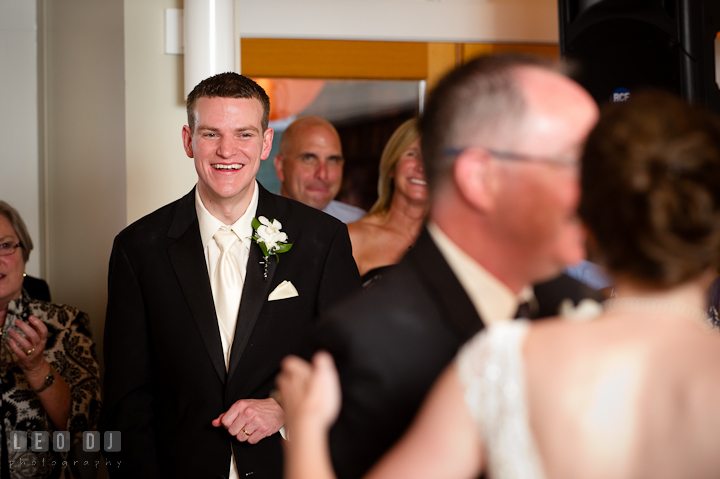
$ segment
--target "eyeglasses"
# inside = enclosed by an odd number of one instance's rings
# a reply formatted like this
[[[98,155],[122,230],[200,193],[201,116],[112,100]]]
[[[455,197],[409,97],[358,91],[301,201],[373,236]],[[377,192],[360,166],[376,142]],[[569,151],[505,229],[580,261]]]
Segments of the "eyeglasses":
[[[577,159],[558,158],[523,154],[519,153],[495,150],[486,148],[482,148],[490,154],[490,155],[499,159],[517,161],[535,162],[561,166],[578,167],[579,163]],[[451,156],[458,156],[466,149],[454,148],[446,148],[445,153]]]
[[[0,256],[5,256],[10,255],[14,253],[16,249],[22,247],[22,243],[19,242],[15,244],[8,242],[4,243],[0,243]]]

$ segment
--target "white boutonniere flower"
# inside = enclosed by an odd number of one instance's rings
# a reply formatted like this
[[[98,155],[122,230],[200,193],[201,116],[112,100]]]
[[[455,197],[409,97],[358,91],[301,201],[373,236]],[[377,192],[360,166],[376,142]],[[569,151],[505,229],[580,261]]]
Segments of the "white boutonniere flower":
[[[603,313],[603,306],[595,300],[587,298],[581,300],[575,307],[572,300],[566,298],[560,303],[559,310],[559,315],[564,319],[575,321],[586,321],[594,318]]]
[[[275,256],[279,263],[278,254],[289,251],[293,245],[292,243],[287,243],[288,237],[286,233],[281,231],[282,225],[276,218],[270,221],[264,216],[260,216],[257,218],[253,218],[252,223],[255,232],[252,238],[260,247],[263,254],[264,274],[265,279],[267,281],[269,256]]]

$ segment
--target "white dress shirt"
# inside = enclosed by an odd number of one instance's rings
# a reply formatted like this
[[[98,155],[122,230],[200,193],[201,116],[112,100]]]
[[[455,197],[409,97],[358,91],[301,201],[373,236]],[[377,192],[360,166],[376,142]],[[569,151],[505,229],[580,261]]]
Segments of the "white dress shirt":
[[[195,199],[196,211],[199,223],[200,234],[208,270],[209,278],[213,278],[220,254],[220,250],[213,236],[223,226],[228,226],[214,216],[205,208],[196,186]],[[252,220],[257,212],[259,189],[257,182],[255,182],[253,196],[244,214],[234,223],[230,227],[240,240],[234,245],[230,251],[235,257],[240,267],[241,276],[244,284],[246,276],[249,253],[252,242],[251,238],[253,233]],[[233,340],[234,328],[232,332],[224,333],[224,329],[218,326],[220,333],[225,361],[228,367]],[[231,459],[229,475],[229,479],[238,479],[237,466],[231,451]]]
[[[322,211],[334,217],[347,224],[348,223],[354,222],[360,219],[366,215],[366,211],[358,207],[344,203],[332,199]]]
[[[486,327],[495,322],[514,318],[516,312],[520,303],[530,300],[533,296],[532,290],[528,285],[516,296],[507,286],[490,273],[460,248],[433,222],[429,222],[427,228],[433,240],[470,299]]]

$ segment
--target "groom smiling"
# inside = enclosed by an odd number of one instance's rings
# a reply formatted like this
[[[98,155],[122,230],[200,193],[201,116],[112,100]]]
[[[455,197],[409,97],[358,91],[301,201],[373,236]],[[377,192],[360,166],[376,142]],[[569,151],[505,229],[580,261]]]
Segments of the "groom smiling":
[[[268,127],[269,99],[260,86],[242,75],[227,72],[204,80],[187,96],[188,124],[182,131],[184,150],[194,161],[199,180],[195,189],[182,198],[133,223],[116,237],[110,262],[108,303],[105,334],[105,401],[100,428],[122,432],[122,450],[107,459],[122,460],[123,467],[110,474],[114,477],[282,477],[280,430],[284,421],[283,410],[269,395],[281,358],[299,349],[303,334],[318,314],[361,285],[345,225],[312,208],[267,192],[255,179],[261,161],[269,157],[274,131]],[[259,221],[277,226],[279,243],[264,244]]]

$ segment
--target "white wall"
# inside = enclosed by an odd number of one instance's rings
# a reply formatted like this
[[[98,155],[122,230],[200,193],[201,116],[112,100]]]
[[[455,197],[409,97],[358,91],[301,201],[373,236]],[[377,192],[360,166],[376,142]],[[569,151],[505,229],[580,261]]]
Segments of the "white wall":
[[[0,0],[0,113],[0,185],[0,199],[8,202],[19,211],[29,229],[35,248],[26,267],[26,273],[41,277],[44,244],[41,225],[42,212],[40,180],[41,176],[38,157],[38,107],[36,6],[34,1],[22,0]]]
[[[126,138],[127,220],[128,224],[190,191],[197,179],[192,160],[185,155],[181,140],[181,128],[187,123],[183,87],[183,56],[164,54],[164,9],[169,8],[182,8],[183,0],[125,0],[124,7],[126,98]]]
[[[126,225],[124,53],[123,0],[39,0],[41,27],[41,68],[44,81],[44,128],[46,132],[47,198],[49,273],[48,277],[54,301],[74,305],[89,314],[99,354],[102,358],[102,336],[105,315],[107,266],[114,235]]]
[[[558,41],[558,9],[556,0],[307,0],[236,0],[241,35],[246,37],[390,40],[449,42],[544,42],[549,43]]]

